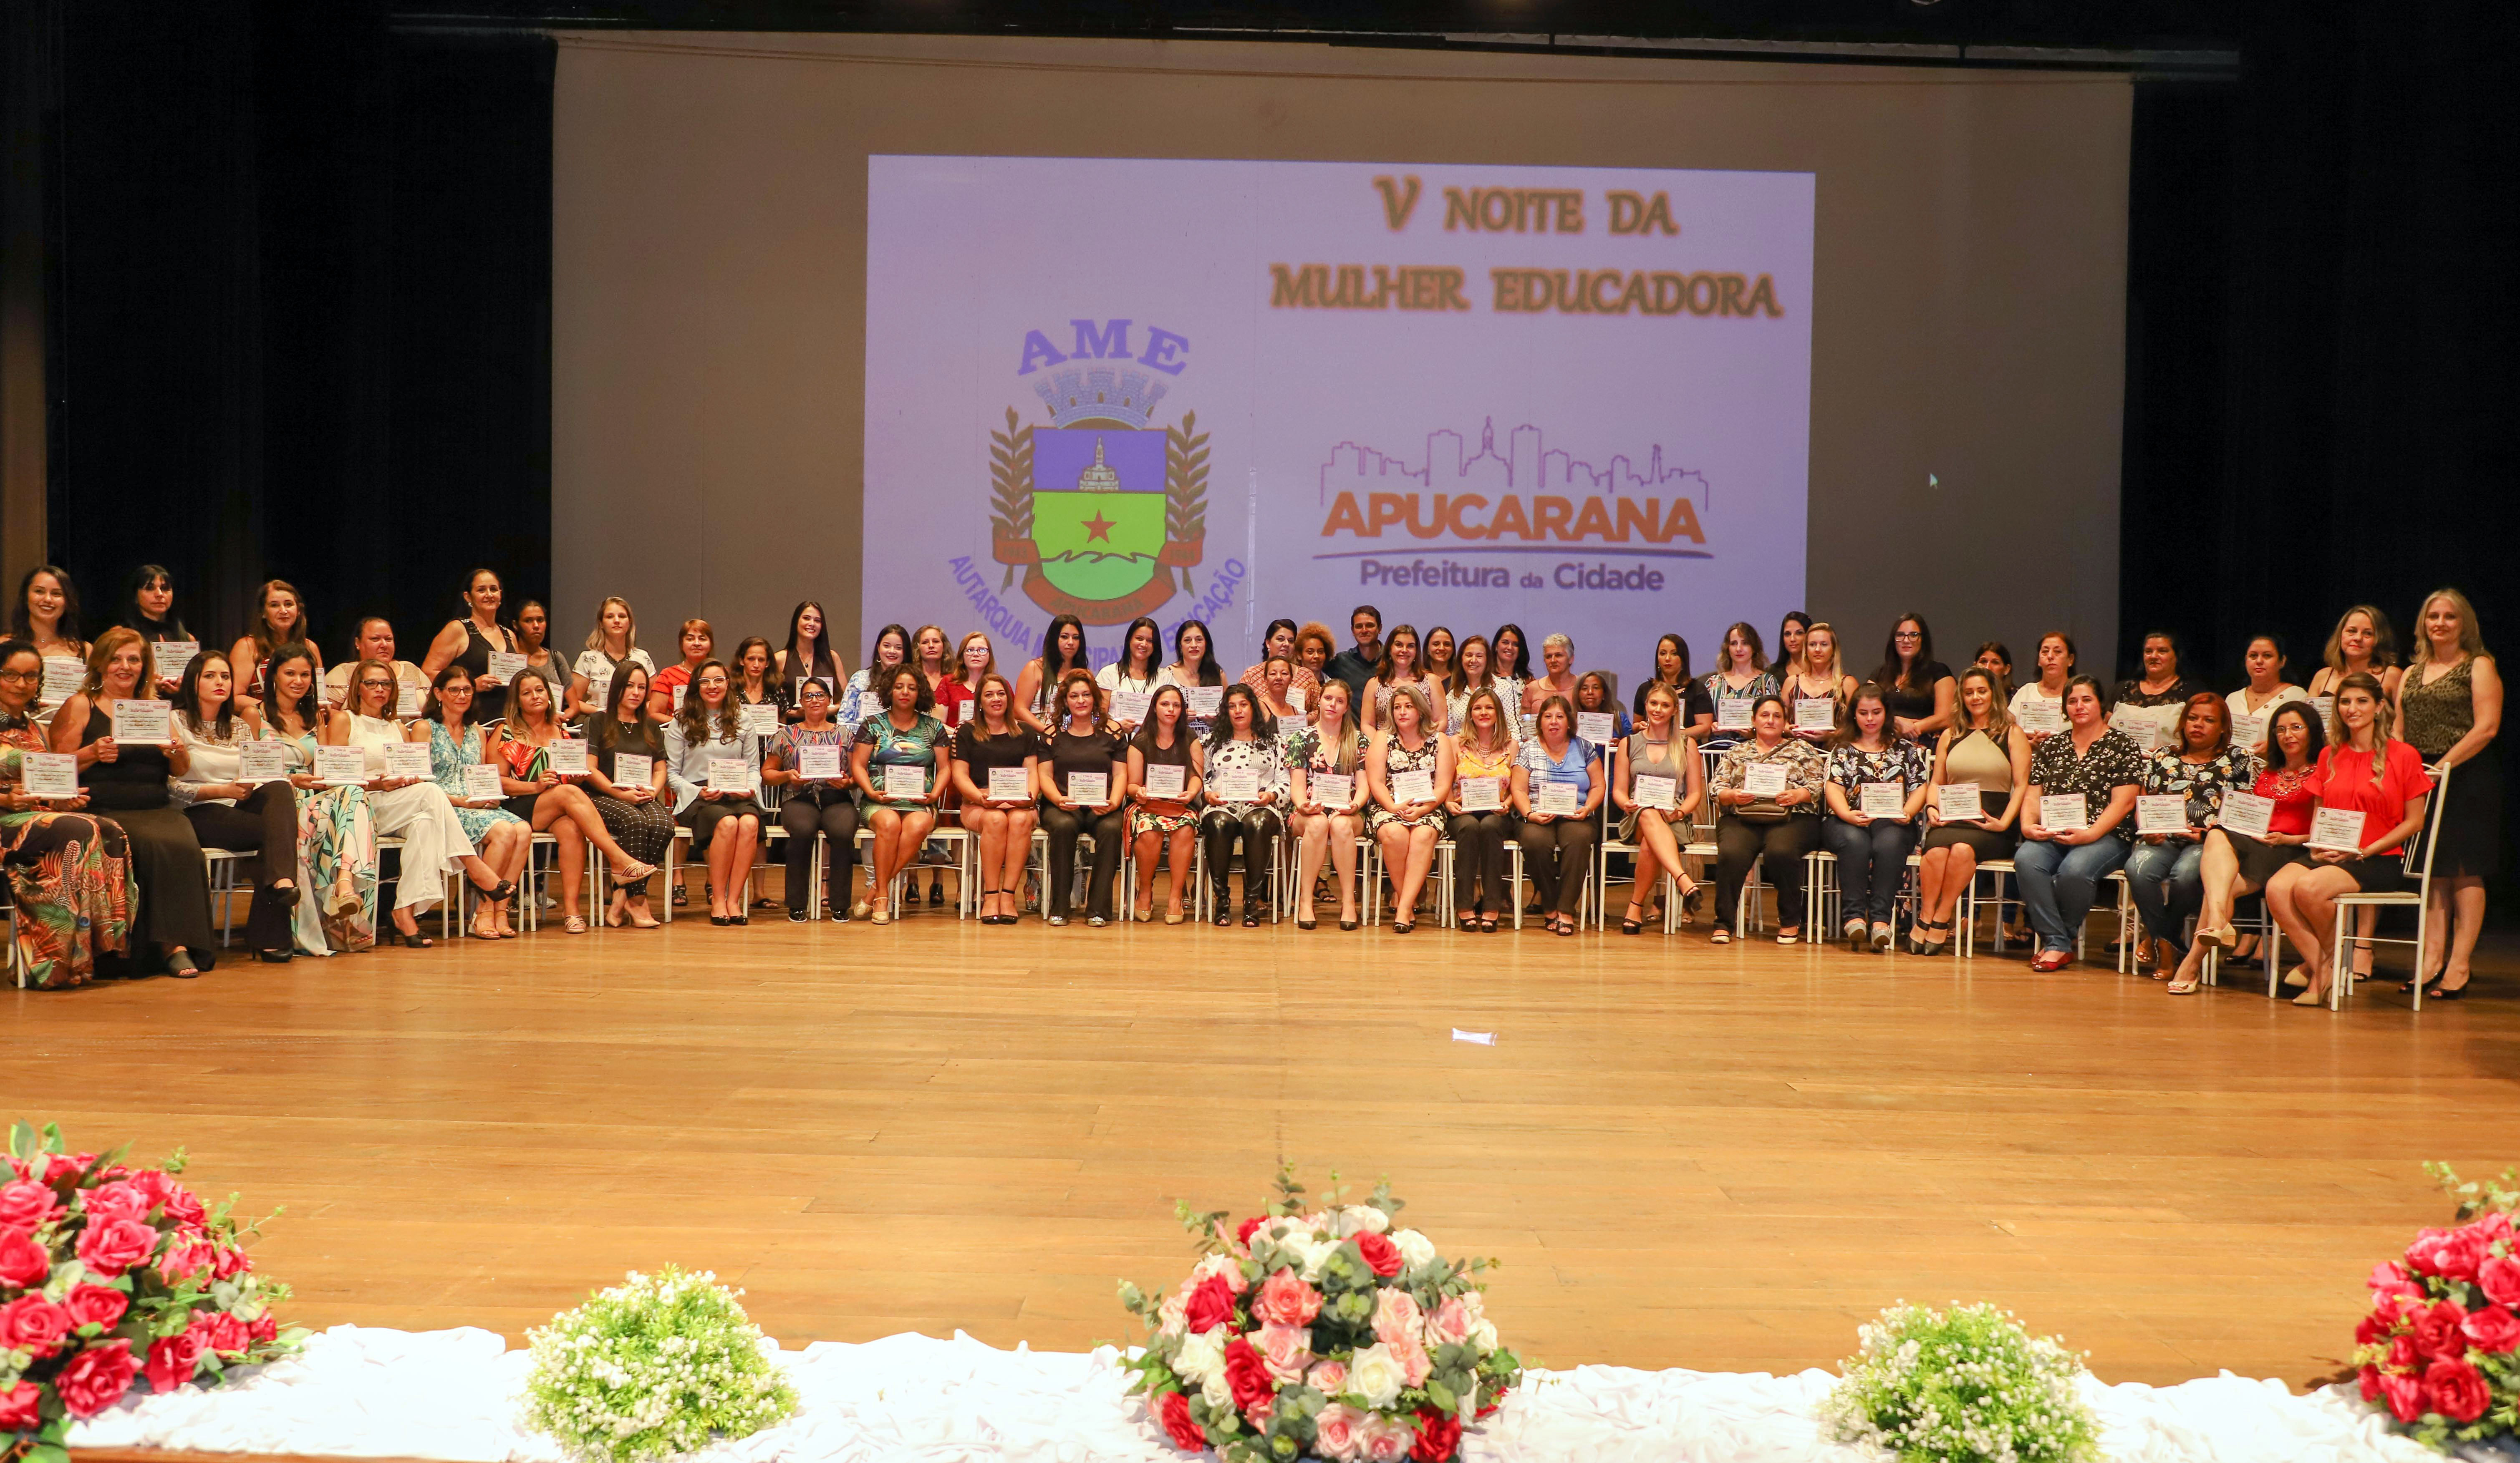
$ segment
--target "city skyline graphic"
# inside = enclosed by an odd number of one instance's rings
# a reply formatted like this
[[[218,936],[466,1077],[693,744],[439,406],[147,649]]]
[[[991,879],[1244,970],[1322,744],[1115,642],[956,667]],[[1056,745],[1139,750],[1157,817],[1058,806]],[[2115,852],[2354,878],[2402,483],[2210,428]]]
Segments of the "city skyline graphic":
[[[1326,508],[1339,491],[1396,490],[1402,478],[1429,491],[1521,492],[1579,491],[1623,496],[1643,492],[1662,496],[1676,483],[1702,508],[1711,507],[1711,487],[1698,469],[1666,466],[1662,444],[1651,444],[1642,472],[1627,454],[1617,454],[1598,469],[1565,450],[1547,447],[1542,427],[1526,422],[1510,428],[1503,451],[1498,450],[1494,416],[1482,419],[1477,451],[1464,456],[1467,438],[1448,427],[1427,433],[1419,466],[1367,444],[1346,440],[1334,447],[1319,472],[1318,503]]]

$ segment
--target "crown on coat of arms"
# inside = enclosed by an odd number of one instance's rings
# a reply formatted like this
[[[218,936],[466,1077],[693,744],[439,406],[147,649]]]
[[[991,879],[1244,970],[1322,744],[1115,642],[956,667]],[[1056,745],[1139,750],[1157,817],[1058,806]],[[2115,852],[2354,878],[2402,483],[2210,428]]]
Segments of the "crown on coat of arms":
[[[1096,367],[1053,370],[1034,387],[1052,414],[1054,425],[1063,427],[1079,420],[1117,420],[1136,429],[1145,427],[1157,402],[1168,392],[1165,384],[1142,372]]]

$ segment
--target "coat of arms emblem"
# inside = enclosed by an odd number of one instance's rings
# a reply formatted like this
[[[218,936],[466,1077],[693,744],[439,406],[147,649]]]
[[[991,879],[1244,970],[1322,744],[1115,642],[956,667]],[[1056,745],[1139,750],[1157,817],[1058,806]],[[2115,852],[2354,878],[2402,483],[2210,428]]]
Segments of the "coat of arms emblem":
[[[1024,594],[1047,611],[1075,615],[1088,626],[1115,625],[1151,613],[1177,594],[1191,592],[1189,572],[1202,557],[1208,436],[1196,432],[1194,412],[1169,427],[1148,424],[1167,386],[1141,372],[1097,367],[1055,370],[1034,385],[1052,417],[1048,427],[1024,424],[1015,409],[1007,409],[1005,431],[992,431],[992,556],[1009,567],[1007,584],[1022,569]]]

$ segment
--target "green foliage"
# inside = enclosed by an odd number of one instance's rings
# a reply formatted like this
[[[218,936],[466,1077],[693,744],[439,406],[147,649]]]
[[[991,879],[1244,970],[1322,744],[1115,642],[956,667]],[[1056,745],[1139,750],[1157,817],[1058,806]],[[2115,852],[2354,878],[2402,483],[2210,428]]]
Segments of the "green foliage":
[[[2456,1204],[2453,1222],[2464,1224],[2484,1214],[2520,1212],[2520,1169],[2506,1168],[2496,1179],[2483,1183],[2462,1180],[2447,1162],[2426,1162],[2423,1169]]]
[[[795,1407],[795,1393],[763,1351],[763,1339],[731,1291],[716,1285],[710,1272],[689,1274],[669,1265],[653,1277],[632,1272],[621,1286],[596,1293],[586,1304],[528,1335],[534,1363],[528,1382],[525,1422],[557,1440],[571,1457],[590,1463],[639,1463],[698,1449],[714,1440],[745,1438],[789,1416]]]
[[[2031,1338],[2014,1317],[1988,1304],[1941,1311],[1899,1304],[1861,1329],[1862,1351],[1841,1365],[1842,1377],[1820,1411],[1835,1440],[1891,1450],[1905,1463],[2097,1463],[2097,1421],[2076,1394],[2083,1364],[2052,1338]]]

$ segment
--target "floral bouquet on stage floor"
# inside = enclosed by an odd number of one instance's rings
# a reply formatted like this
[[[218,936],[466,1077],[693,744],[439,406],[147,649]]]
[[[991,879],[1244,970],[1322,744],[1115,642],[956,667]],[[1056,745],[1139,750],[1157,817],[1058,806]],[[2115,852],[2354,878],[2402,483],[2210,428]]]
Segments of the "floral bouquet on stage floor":
[[[2401,1261],[2381,1263],[2368,1277],[2373,1309],[2356,1328],[2356,1359],[2362,1398],[2386,1405],[2399,1430],[2439,1450],[2520,1434],[2520,1234],[2511,1213],[2520,1195],[2495,1186],[2461,1204],[2455,1228],[2421,1230]],[[2453,1193],[2478,1194],[2476,1184],[2460,1185],[2446,1166],[2428,1166]]]
[[[68,1153],[56,1126],[38,1131],[22,1122],[12,1131],[8,1172],[0,1176],[0,1460],[67,1463],[66,1436],[72,1421],[102,1413],[143,1378],[157,1394],[216,1377],[228,1366],[266,1361],[296,1350],[302,1332],[282,1333],[268,1308],[290,1291],[255,1274],[242,1241],[255,1228],[230,1219],[226,1203],[211,1211],[174,1179],[184,1166],[181,1152],[158,1169],[127,1167],[119,1151],[104,1155]]]
[[[1180,1213],[1205,1258],[1160,1301],[1124,1282],[1120,1298],[1149,1328],[1144,1351],[1123,1364],[1138,1373],[1132,1387],[1174,1445],[1192,1452],[1214,1447],[1230,1463],[1286,1463],[1302,1457],[1340,1463],[1444,1463],[1460,1454],[1463,1425],[1491,1413],[1522,1375],[1518,1357],[1501,1347],[1474,1277],[1493,1261],[1449,1262],[1417,1230],[1394,1226],[1402,1203],[1381,1183],[1364,1204],[1340,1204],[1335,1186],[1310,1211],[1289,1168],[1278,1176],[1279,1200],[1228,1231],[1229,1212]]]

